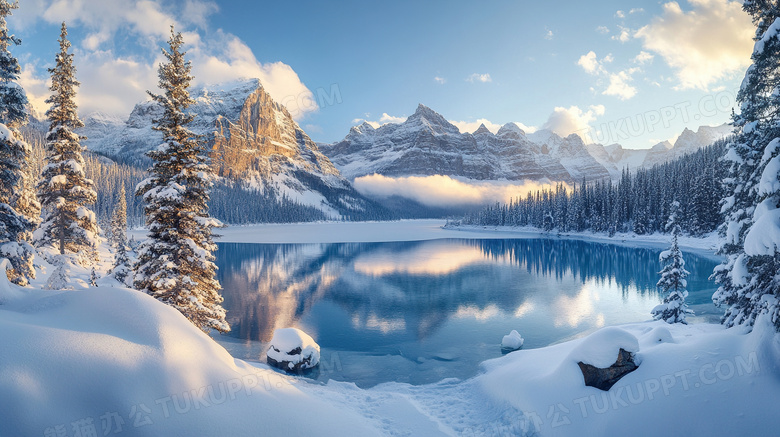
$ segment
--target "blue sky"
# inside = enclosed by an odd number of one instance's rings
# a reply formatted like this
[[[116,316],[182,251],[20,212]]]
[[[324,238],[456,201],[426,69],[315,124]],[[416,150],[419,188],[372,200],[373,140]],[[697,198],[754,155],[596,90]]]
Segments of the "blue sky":
[[[144,90],[156,88],[156,65],[171,22],[184,32],[197,81],[210,83],[245,76],[259,76],[274,97],[285,104],[315,141],[336,141],[344,137],[351,126],[364,120],[374,123],[397,122],[412,114],[419,102],[429,106],[466,131],[474,131],[484,121],[493,131],[506,122],[517,122],[528,129],[549,128],[563,135],[575,132],[589,140],[641,148],[675,137],[682,129],[728,122],[737,88],[750,59],[752,26],[738,3],[724,0],[560,2],[498,1],[299,2],[174,0],[24,0],[8,25],[25,42],[14,51],[24,65],[23,83],[34,103],[42,108],[46,94],[46,70],[54,56],[60,21],[68,21],[82,85],[79,102],[83,113],[99,110],[126,117],[134,103],[145,98]]]

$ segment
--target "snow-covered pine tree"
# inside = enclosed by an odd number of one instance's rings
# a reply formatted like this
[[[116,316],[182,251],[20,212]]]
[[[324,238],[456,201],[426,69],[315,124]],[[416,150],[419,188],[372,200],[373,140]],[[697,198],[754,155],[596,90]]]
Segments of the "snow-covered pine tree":
[[[8,31],[6,19],[19,4],[5,0],[0,0],[0,257],[8,258],[13,268],[7,272],[8,279],[20,285],[27,285],[30,278],[35,278],[35,270],[33,264],[33,249],[27,240],[36,223],[33,217],[26,217],[27,212],[33,214],[34,202],[27,204],[29,198],[23,195],[30,152],[30,146],[22,140],[18,128],[26,124],[28,118],[27,109],[28,102],[25,92],[17,83],[21,70],[17,60],[9,51],[10,45],[18,45],[22,42]]]
[[[212,238],[211,228],[221,225],[219,221],[210,217],[208,208],[209,192],[214,175],[207,162],[207,152],[201,140],[186,127],[195,118],[185,110],[193,103],[188,91],[191,80],[191,63],[185,59],[185,54],[182,50],[183,37],[171,27],[170,50],[162,50],[167,61],[159,66],[159,85],[165,94],[148,94],[164,108],[163,116],[155,122],[155,129],[163,134],[163,143],[147,154],[153,161],[150,176],[138,185],[136,194],[145,200],[146,223],[149,229],[148,239],[141,244],[135,279],[135,287],[176,308],[195,325],[206,332],[213,328],[225,333],[230,329],[221,303],[223,299],[219,293],[221,287],[215,276],[216,270],[213,252],[216,248]]]
[[[111,221],[111,244],[114,249],[114,262],[111,273],[120,283],[125,283],[131,272],[131,264],[128,255],[127,226],[127,210],[126,193],[124,183],[122,183],[117,201]]]
[[[61,290],[72,289],[70,282],[70,262],[65,259],[65,255],[58,254],[51,259],[51,263],[57,266],[48,279],[44,288],[52,290]]]
[[[688,296],[686,279],[689,273],[685,268],[685,263],[678,245],[678,236],[681,228],[675,223],[673,214],[670,218],[672,229],[672,241],[670,249],[661,253],[659,259],[664,266],[660,272],[661,277],[656,286],[665,293],[663,303],[655,306],[651,312],[655,320],[663,320],[669,323],[680,323],[687,324],[686,316],[694,312],[688,308],[685,300]]]
[[[96,201],[97,196],[92,181],[85,176],[80,136],[72,131],[84,126],[78,116],[75,95],[79,83],[75,78],[75,68],[73,64],[73,54],[67,53],[70,46],[67,36],[67,26],[63,22],[59,42],[60,50],[56,57],[55,67],[49,69],[52,80],[50,90],[54,93],[45,101],[52,105],[46,114],[50,122],[50,129],[46,138],[46,159],[47,163],[43,169],[38,186],[38,197],[42,203],[43,221],[35,234],[38,247],[51,247],[60,254],[70,253],[74,255],[73,260],[82,265],[88,265],[94,260],[99,239],[99,229],[94,212],[88,206]]]
[[[780,181],[777,177],[780,173],[780,96],[776,79],[780,74],[780,11],[775,2],[746,0],[742,8],[750,14],[757,28],[752,59],[753,63],[748,69],[737,97],[741,112],[734,115],[735,139],[727,146],[726,159],[731,163],[730,177],[725,180],[724,189],[726,196],[722,202],[725,221],[719,230],[723,239],[719,252],[728,258],[714,270],[713,277],[720,285],[713,297],[715,304],[727,306],[723,320],[726,326],[741,325],[752,327],[759,314],[769,313],[776,328],[780,331],[780,279],[777,274],[780,264]]]

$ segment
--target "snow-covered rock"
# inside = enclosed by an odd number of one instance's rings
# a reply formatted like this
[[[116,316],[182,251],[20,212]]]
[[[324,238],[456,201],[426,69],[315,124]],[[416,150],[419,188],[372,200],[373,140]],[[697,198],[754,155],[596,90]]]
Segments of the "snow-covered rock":
[[[639,352],[639,343],[637,338],[632,334],[618,327],[606,327],[595,332],[584,339],[574,348],[571,351],[567,359],[568,363],[573,363],[582,362],[597,367],[604,368],[612,365],[615,361],[621,348],[630,353],[635,353]]]
[[[625,375],[634,371],[638,368],[638,364],[635,360],[635,355],[639,350],[639,342],[635,336],[619,328],[613,327],[607,327],[592,334],[570,352],[566,366],[575,361],[583,376],[585,385],[607,391]]]
[[[275,330],[267,352],[267,360],[268,364],[291,373],[300,373],[305,370],[314,368],[319,364],[320,358],[320,347],[308,334],[296,328],[283,328]]]
[[[524,344],[524,340],[522,336],[516,330],[512,330],[508,335],[503,336],[501,346],[505,349],[516,350],[521,348]]]

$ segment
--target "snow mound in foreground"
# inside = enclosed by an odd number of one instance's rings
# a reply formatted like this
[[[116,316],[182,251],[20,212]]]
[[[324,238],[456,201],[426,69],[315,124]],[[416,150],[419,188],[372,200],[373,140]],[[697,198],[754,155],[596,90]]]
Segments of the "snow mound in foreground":
[[[475,428],[474,435],[489,434],[494,429],[509,425],[511,430],[557,436],[618,435],[629,433],[639,436],[664,435],[776,435],[780,419],[771,408],[780,391],[780,338],[768,320],[758,320],[754,332],[746,336],[742,329],[725,329],[721,326],[708,324],[672,325],[659,321],[603,328],[587,337],[538,349],[521,350],[483,363],[484,373],[476,377],[474,381],[491,405],[506,405],[525,414],[518,425],[490,421]],[[576,362],[582,360],[601,368],[614,363],[620,346],[630,352],[639,351],[643,362],[636,370],[624,376],[607,392],[586,386]]]
[[[304,369],[309,369],[318,365],[320,360],[320,347],[308,334],[296,328],[284,328],[275,330],[267,353],[268,358],[272,359],[277,363],[287,363],[287,370]]]
[[[57,291],[21,289],[0,278],[4,304],[0,305],[0,390],[4,399],[0,415],[4,435],[103,435],[115,432],[133,436],[186,435],[376,435],[370,420],[301,390],[302,383],[265,367],[257,368],[230,356],[224,349],[194,326],[175,310],[142,293],[122,288],[101,287],[78,291]]]
[[[572,350],[564,362],[564,365],[581,362],[587,364],[600,368],[605,368],[610,366],[615,363],[621,348],[631,353],[637,353],[639,350],[639,342],[635,336],[620,328],[614,327],[608,327],[599,330],[585,338],[575,347]]]
[[[519,349],[523,346],[524,340],[520,334],[516,330],[512,330],[508,335],[503,336],[501,346],[502,344],[502,348],[515,350]]]

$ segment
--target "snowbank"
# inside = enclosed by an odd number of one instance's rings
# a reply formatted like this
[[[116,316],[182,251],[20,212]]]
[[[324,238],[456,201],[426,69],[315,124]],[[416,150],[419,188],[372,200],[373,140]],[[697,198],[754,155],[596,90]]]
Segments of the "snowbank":
[[[3,400],[0,411],[1,435],[100,435],[121,430],[121,435],[247,435],[378,435],[370,420],[301,390],[300,383],[264,367],[258,368],[231,357],[223,348],[196,328],[175,310],[142,293],[120,288],[101,287],[77,291],[48,291],[27,289],[22,297],[17,293],[0,307],[0,390]]]
[[[746,336],[737,329],[725,329],[719,325],[669,325],[659,321],[605,328],[585,338],[539,349],[523,350],[483,363],[485,373],[475,378],[476,384],[494,406],[504,404],[525,414],[515,425],[498,421],[481,424],[472,431],[476,435],[488,435],[495,430],[506,432],[535,431],[542,435],[569,436],[594,435],[757,435],[766,436],[776,434],[780,420],[771,407],[780,392],[780,338],[769,325]],[[617,346],[637,350],[642,360],[638,369],[624,376],[608,393],[586,386],[575,361],[586,359],[599,366],[613,364],[617,354]]]
[[[0,351],[1,435],[199,435],[361,435],[539,435],[570,436],[593,435],[775,435],[780,427],[775,401],[780,397],[780,338],[768,321],[760,317],[752,334],[711,324],[671,325],[658,321],[604,328],[587,337],[539,349],[522,350],[482,363],[482,374],[465,381],[449,379],[423,387],[391,382],[363,391],[351,383],[331,381],[324,385],[285,375],[259,363],[253,365],[235,359],[173,309],[140,292],[107,286],[74,291],[51,291],[21,288],[0,279]],[[619,347],[636,353],[642,361],[638,369],[624,376],[607,393],[585,385],[576,361],[583,360],[598,365],[611,364]],[[339,364],[322,362],[323,371],[338,372]]]

